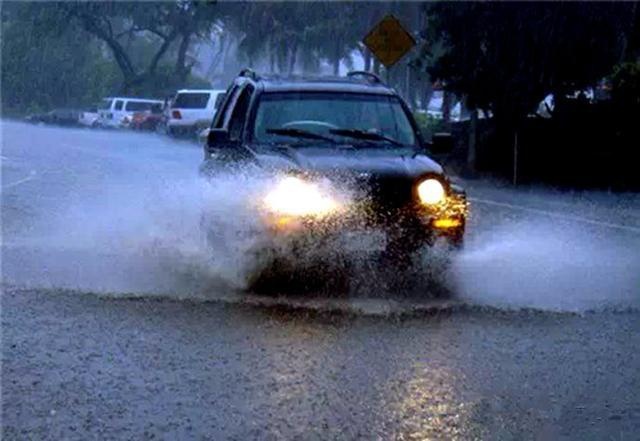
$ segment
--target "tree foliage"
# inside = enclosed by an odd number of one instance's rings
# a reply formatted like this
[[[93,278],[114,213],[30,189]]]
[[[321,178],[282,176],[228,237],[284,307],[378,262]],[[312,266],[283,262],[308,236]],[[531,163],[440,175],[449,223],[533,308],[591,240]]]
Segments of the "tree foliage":
[[[173,44],[177,44],[175,63],[173,73],[176,84],[185,81],[193,64],[186,58],[192,39],[205,36],[212,26],[216,17],[215,4],[209,1],[188,1],[180,0],[171,2],[65,2],[59,4],[59,8],[64,11],[69,19],[74,20],[86,31],[102,41],[107,45],[123,75],[125,91],[135,90],[141,83],[156,80],[159,65]],[[151,57],[136,61],[127,47],[135,37],[144,39],[153,44],[154,48]]]
[[[429,40],[442,48],[438,51],[425,51],[427,57],[437,52],[429,61],[429,70],[434,79],[442,79],[450,91],[467,96],[470,106],[491,110],[500,117],[523,118],[548,94],[554,92],[558,95],[594,84],[609,73],[622,56],[626,39],[633,29],[633,24],[628,17],[633,4],[555,2],[527,3],[475,3],[438,3],[430,7],[428,29]]]
[[[80,34],[72,28],[61,26],[51,26],[51,23],[61,23],[58,9],[48,4],[42,4],[37,7],[27,4],[12,3],[3,5],[1,46],[2,62],[2,98],[3,112],[7,113],[43,110],[62,105],[73,106],[95,102],[118,87],[120,81],[117,68],[108,60],[102,57],[100,45]]]
[[[420,3],[414,2],[225,2],[174,0],[157,2],[85,1],[3,4],[2,38],[5,105],[22,91],[33,97],[26,100],[44,107],[55,104],[82,102],[103,92],[164,95],[177,88],[194,84],[192,73],[197,62],[194,49],[215,39],[221,52],[234,59],[229,65],[247,64],[284,74],[327,71],[338,72],[341,66],[353,67],[355,58],[363,58],[365,68],[379,73],[382,69],[362,43],[363,36],[386,14],[394,14],[422,44],[421,51],[406,58],[390,71],[390,80],[411,102],[426,101],[433,81],[438,80],[450,91],[464,97],[470,106],[491,110],[497,116],[522,118],[549,92],[559,93],[592,84],[612,71],[615,64],[625,61],[635,62],[639,54],[638,3],[525,3],[459,2]],[[29,84],[39,84],[38,90],[30,90]]]

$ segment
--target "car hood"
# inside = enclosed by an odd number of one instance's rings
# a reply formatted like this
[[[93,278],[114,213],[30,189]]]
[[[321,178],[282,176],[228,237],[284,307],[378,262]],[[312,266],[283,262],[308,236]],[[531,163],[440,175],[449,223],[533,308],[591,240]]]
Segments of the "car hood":
[[[439,164],[427,156],[419,153],[409,148],[381,148],[337,149],[324,147],[320,148],[308,148],[277,149],[261,149],[256,154],[256,158],[260,165],[267,169],[294,170],[315,172],[323,174],[343,173],[347,172],[364,173],[371,175],[409,179],[413,180],[430,173],[443,174],[443,169]]]

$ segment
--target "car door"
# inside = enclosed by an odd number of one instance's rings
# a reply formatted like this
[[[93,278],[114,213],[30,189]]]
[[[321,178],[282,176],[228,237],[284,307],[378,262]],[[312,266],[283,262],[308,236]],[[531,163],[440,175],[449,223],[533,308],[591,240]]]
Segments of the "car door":
[[[124,111],[123,111],[126,101],[121,99],[116,99],[113,105],[113,122],[115,125],[119,125],[124,115]]]
[[[209,139],[204,144],[205,152],[205,159],[220,160],[225,163],[236,159],[242,156],[240,145],[242,138],[242,133],[245,126],[246,117],[253,92],[256,88],[250,84],[245,85],[234,85],[231,89],[218,115],[216,115],[212,129],[224,129],[227,133],[226,140],[221,144],[209,144]]]

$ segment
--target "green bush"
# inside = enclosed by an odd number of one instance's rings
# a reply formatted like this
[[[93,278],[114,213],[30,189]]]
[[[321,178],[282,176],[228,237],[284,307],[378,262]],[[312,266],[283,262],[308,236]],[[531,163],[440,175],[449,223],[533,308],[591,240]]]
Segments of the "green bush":
[[[445,123],[442,119],[435,118],[426,113],[420,112],[415,112],[414,117],[419,128],[421,132],[425,139],[431,139],[434,133],[440,132],[444,132],[449,131],[449,124]]]
[[[625,105],[636,106],[640,106],[640,62],[628,62],[620,64],[614,67],[614,71],[610,78],[612,89],[612,97],[615,102]]]

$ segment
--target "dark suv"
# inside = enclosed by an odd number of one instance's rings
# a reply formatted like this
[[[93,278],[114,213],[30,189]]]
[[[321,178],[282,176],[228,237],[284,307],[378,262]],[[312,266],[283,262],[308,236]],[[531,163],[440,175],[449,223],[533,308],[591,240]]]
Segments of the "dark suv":
[[[352,72],[341,78],[265,78],[244,69],[231,85],[206,137],[201,173],[208,175],[228,166],[252,163],[277,176],[272,188],[265,189],[261,202],[263,220],[275,237],[298,237],[312,235],[324,235],[360,228],[382,228],[387,234],[386,253],[398,262],[425,244],[432,245],[439,236],[458,247],[463,241],[467,206],[464,190],[451,183],[440,165],[430,157],[431,153],[443,153],[449,143],[445,136],[435,138],[433,143],[425,142],[408,107],[394,90],[383,84],[377,76],[367,72]]]

